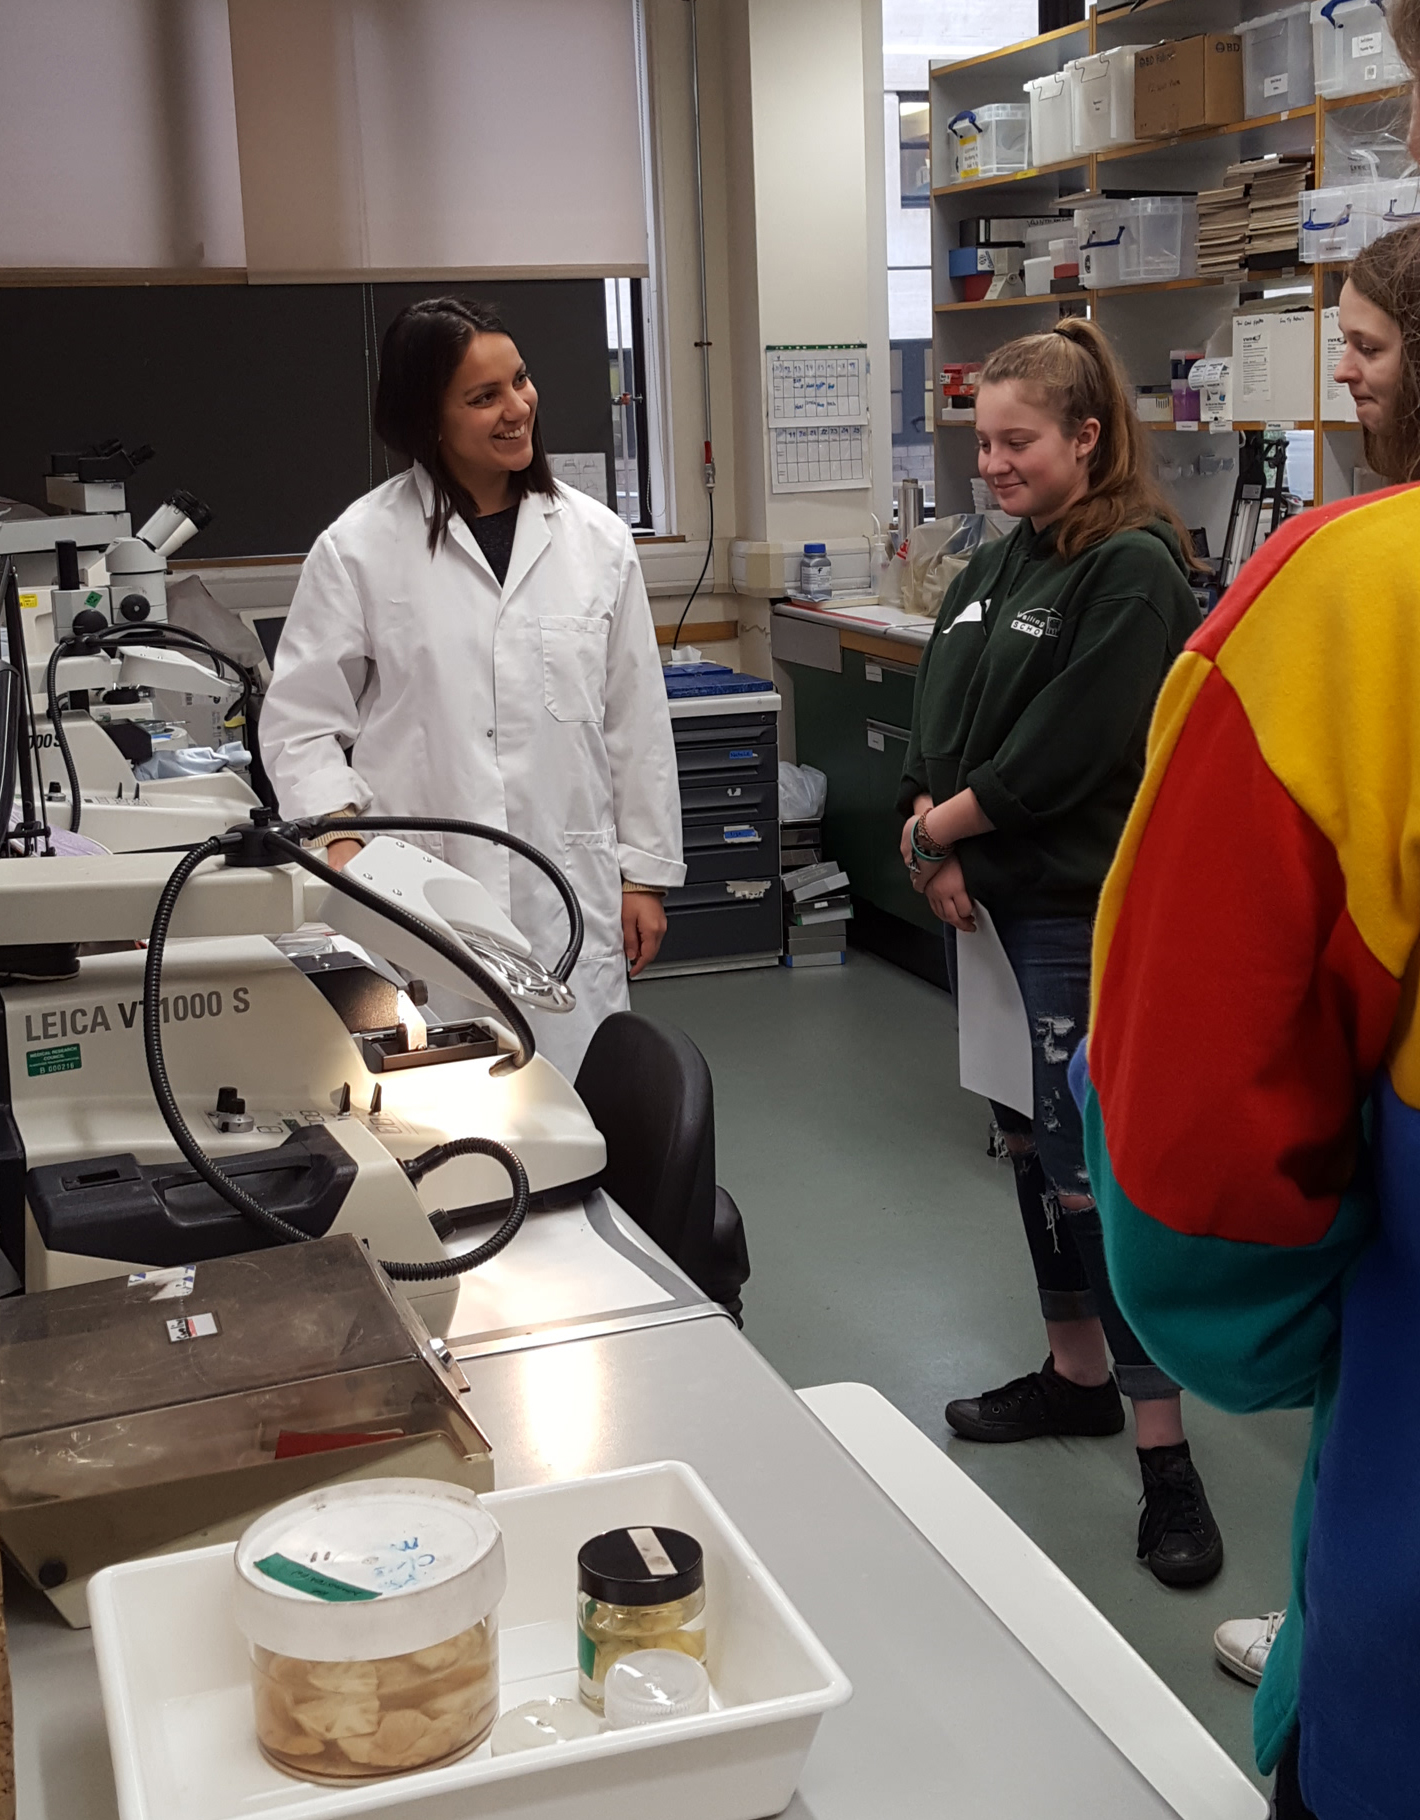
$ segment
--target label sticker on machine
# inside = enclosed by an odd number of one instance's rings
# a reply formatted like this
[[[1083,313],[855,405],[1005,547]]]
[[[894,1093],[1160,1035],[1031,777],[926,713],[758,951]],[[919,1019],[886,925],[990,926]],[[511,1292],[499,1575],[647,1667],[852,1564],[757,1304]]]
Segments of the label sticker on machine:
[[[195,1266],[184,1266],[138,1271],[127,1277],[128,1288],[148,1287],[152,1292],[147,1299],[153,1301],[168,1299],[182,1299],[192,1292],[195,1284]]]
[[[195,1315],[168,1319],[166,1325],[169,1341],[174,1344],[217,1335],[220,1329],[216,1314],[204,1312]]]
[[[81,1046],[77,1044],[67,1044],[50,1048],[26,1052],[27,1076],[34,1078],[82,1068]]]

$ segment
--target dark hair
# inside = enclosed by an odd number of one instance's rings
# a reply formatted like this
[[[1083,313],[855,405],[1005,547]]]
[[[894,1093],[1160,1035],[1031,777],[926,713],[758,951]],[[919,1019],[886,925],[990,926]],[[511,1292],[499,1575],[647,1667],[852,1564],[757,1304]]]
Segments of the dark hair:
[[[382,341],[380,372],[373,416],[375,432],[392,449],[424,467],[434,486],[435,502],[428,520],[430,554],[437,550],[455,513],[476,510],[476,503],[445,466],[439,447],[439,423],[448,388],[474,334],[509,334],[496,310],[488,305],[446,296],[422,300],[404,308],[389,326]],[[535,413],[531,430],[532,458],[527,467],[508,474],[515,500],[532,491],[556,498],[556,486],[543,444],[539,419]]]
[[[1038,407],[1056,416],[1064,433],[1072,436],[1089,417],[1098,420],[1101,431],[1088,463],[1088,490],[1066,513],[1057,526],[1056,550],[1067,561],[1115,533],[1164,519],[1176,534],[1186,561],[1197,567],[1189,534],[1152,476],[1152,456],[1123,373],[1102,331],[1092,322],[1080,317],[1065,317],[1049,331],[1022,337],[994,351],[984,363],[978,385],[1015,380],[1033,390]]]
[[[1401,377],[1394,408],[1386,425],[1380,431],[1362,430],[1366,463],[1390,483],[1402,483],[1420,479],[1420,222],[1406,226],[1367,245],[1352,263],[1347,277],[1358,292],[1395,322],[1401,333]]]

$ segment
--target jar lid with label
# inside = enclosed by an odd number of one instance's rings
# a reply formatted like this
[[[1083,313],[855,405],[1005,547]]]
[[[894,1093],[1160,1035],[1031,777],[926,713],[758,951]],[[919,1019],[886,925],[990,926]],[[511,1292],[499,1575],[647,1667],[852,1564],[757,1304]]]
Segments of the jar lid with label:
[[[344,1662],[374,1660],[431,1648],[485,1620],[506,1591],[507,1575],[501,1530],[475,1494],[463,1487],[430,1480],[391,1478],[328,1486],[281,1504],[248,1527],[235,1550],[235,1619],[250,1642],[277,1654],[311,1661]]]
[[[663,1526],[643,1526],[611,1530],[586,1541],[578,1553],[579,1591],[598,1601],[619,1606],[648,1606],[668,1604],[688,1597],[704,1587],[704,1555],[699,1541],[684,1532]]]

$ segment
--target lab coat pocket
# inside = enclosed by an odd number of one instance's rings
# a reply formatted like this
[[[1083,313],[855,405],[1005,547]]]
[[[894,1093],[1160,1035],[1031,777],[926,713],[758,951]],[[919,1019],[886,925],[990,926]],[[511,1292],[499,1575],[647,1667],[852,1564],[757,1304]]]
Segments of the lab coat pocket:
[[[584,832],[568,830],[563,837],[562,865],[582,908],[585,929],[583,951],[589,959],[624,953],[621,925],[621,879],[615,829],[609,828]]]
[[[609,621],[600,617],[540,616],[546,708],[561,722],[603,722],[605,708],[608,636]]]

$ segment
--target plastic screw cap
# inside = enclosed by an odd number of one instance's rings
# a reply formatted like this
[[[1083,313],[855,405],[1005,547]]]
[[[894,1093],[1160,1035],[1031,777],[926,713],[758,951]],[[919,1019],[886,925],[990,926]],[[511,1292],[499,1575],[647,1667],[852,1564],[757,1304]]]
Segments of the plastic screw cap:
[[[704,1666],[693,1658],[677,1650],[645,1650],[624,1655],[609,1668],[605,1682],[605,1711],[609,1726],[619,1729],[704,1713],[709,1710],[710,1682]]]

